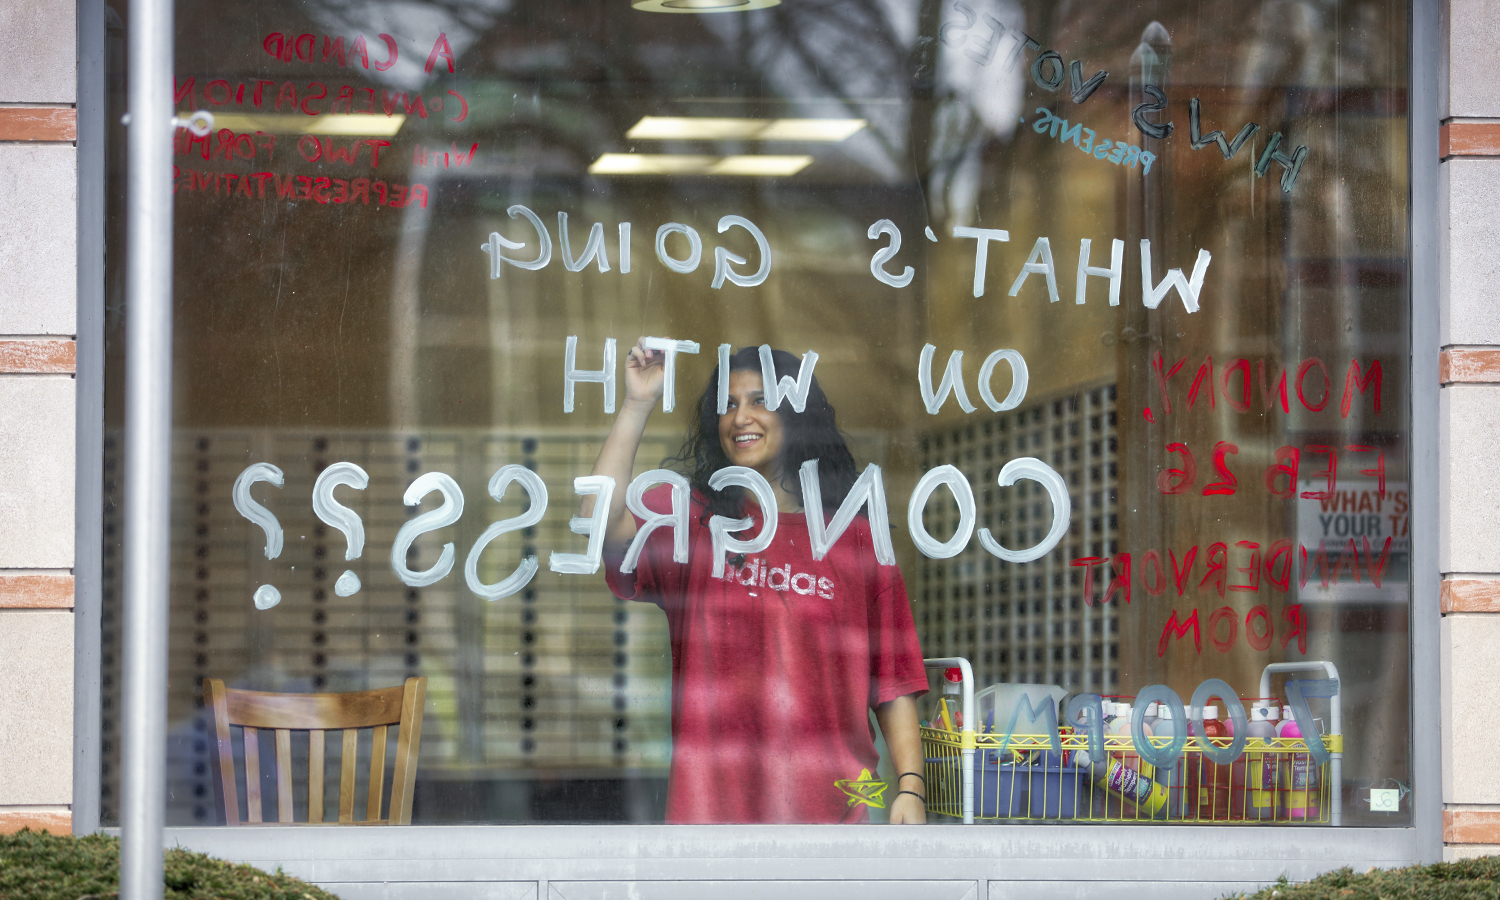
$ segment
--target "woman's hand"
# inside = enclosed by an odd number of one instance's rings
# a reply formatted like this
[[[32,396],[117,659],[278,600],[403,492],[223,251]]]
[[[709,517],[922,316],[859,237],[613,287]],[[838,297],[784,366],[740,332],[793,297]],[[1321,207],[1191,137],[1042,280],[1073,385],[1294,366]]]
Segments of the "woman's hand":
[[[915,779],[906,779],[911,785],[904,784],[899,779],[897,785],[903,792],[897,794],[889,809],[889,824],[926,824],[925,801],[918,795],[923,789],[922,784]]]
[[[645,338],[640,338],[627,355],[625,375],[626,391],[625,405],[641,409],[651,410],[661,399],[663,394],[665,370],[664,363],[665,355],[663,351],[645,349],[642,345]]]
[[[661,351],[646,350],[640,343],[646,339],[641,338],[628,354],[626,362],[626,399],[609,431],[591,474],[608,476],[614,479],[616,487],[606,521],[605,548],[622,553],[636,533],[635,521],[626,511],[625,496],[632,477],[635,456],[640,444],[650,415],[663,394],[665,370],[665,354]],[[581,501],[579,516],[590,517],[596,498],[590,494]]]

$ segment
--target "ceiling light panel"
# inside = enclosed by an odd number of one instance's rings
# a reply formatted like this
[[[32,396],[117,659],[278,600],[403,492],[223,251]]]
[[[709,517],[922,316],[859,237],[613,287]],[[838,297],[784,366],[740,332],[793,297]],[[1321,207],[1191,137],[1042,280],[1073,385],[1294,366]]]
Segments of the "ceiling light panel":
[[[252,133],[258,131],[270,134],[306,134],[352,136],[390,136],[398,133],[405,121],[406,115],[398,114],[389,116],[354,114],[327,114],[313,117],[302,115],[268,115],[214,114],[214,130],[225,128],[238,132]]]
[[[706,174],[711,166],[718,161],[719,157],[681,155],[608,153],[600,156],[589,168],[589,174],[632,175],[673,175]]]
[[[805,155],[788,156],[774,155],[733,155],[724,157],[663,154],[632,154],[608,153],[600,156],[588,169],[590,174],[601,175],[703,175],[769,177],[786,177],[797,174],[813,162],[813,157]]]
[[[715,175],[788,177],[796,174],[813,162],[813,157],[805,155],[791,156],[751,155],[735,155],[725,157],[717,162],[710,168],[709,173]]]
[[[741,12],[767,8],[779,5],[780,0],[634,0],[632,6],[636,11],[688,14],[701,14],[735,12]]]
[[[772,141],[841,142],[866,126],[866,119],[826,119],[792,118],[775,119],[645,116],[625,134],[628,139],[649,140],[749,140]]]

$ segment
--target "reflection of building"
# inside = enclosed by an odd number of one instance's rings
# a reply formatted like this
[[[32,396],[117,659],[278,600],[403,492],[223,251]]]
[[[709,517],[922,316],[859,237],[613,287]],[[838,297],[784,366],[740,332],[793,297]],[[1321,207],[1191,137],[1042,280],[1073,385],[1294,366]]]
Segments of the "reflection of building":
[[[1038,542],[1048,531],[1052,512],[1046,496],[1027,483],[1003,489],[994,485],[1000,468],[1012,458],[1036,457],[1052,465],[1069,485],[1073,520],[1058,550],[1033,563],[1011,564],[994,558],[973,541],[966,550],[950,560],[922,560],[912,580],[915,612],[925,652],[933,656],[964,656],[972,662],[980,686],[998,682],[1055,684],[1071,691],[1113,694],[1119,686],[1118,633],[1122,597],[1098,606],[1108,579],[1096,570],[1091,597],[1084,597],[1081,573],[1069,560],[1115,554],[1118,540],[1117,489],[1116,389],[1106,385],[1027,405],[1018,410],[928,432],[921,439],[923,469],[950,462],[961,470],[975,489],[978,527],[988,527],[1003,547],[1022,548]],[[924,521],[931,534],[947,537],[957,522],[957,508],[940,494],[930,501]]]

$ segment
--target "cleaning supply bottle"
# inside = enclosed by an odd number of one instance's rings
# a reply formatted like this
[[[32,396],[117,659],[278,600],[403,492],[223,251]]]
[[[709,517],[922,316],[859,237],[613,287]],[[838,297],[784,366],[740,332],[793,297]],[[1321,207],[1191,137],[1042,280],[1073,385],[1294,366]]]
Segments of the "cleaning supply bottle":
[[[1218,764],[1209,759],[1200,746],[1189,759],[1190,764],[1196,759],[1197,767],[1190,767],[1186,774],[1188,788],[1197,790],[1198,819],[1211,821],[1228,819],[1230,809],[1231,767]],[[1219,720],[1217,706],[1205,706],[1203,710],[1203,726],[1200,733],[1196,723],[1189,723],[1189,731],[1207,746],[1220,747],[1228,746],[1229,731],[1224,722]]]
[[[945,670],[943,688],[942,692],[934,704],[929,719],[931,727],[954,732],[959,732],[963,728],[962,713],[962,670],[956,666]]]
[[[1307,752],[1292,753],[1288,761],[1280,767],[1281,809],[1283,815],[1293,821],[1305,821],[1311,817],[1313,806],[1313,760]],[[1303,734],[1291,713],[1290,706],[1283,709],[1284,719],[1277,728],[1278,737],[1289,739],[1303,739]],[[1312,735],[1311,740],[1317,740],[1319,735]]]
[[[1169,800],[1167,809],[1169,815],[1181,816],[1184,812],[1184,766],[1185,758],[1181,757],[1170,767],[1149,767],[1143,763],[1142,773],[1152,778],[1167,789]],[[1151,727],[1151,735],[1155,737],[1176,738],[1182,723],[1175,719],[1169,706],[1164,704],[1151,704],[1157,713],[1156,721]],[[1164,749],[1171,744],[1163,745],[1159,742],[1154,742],[1152,745]]]
[[[1095,762],[1090,767],[1090,777],[1102,788],[1125,802],[1120,817],[1163,818],[1167,815],[1169,798],[1167,788],[1115,759],[1111,759],[1106,762]],[[1107,816],[1113,803],[1105,806]]]
[[[1260,821],[1275,819],[1277,812],[1277,755],[1269,751],[1270,741],[1276,737],[1276,723],[1279,717],[1277,707],[1257,701],[1252,707],[1250,720],[1246,730],[1247,740],[1245,758],[1244,782],[1249,797],[1243,811],[1244,819]]]
[[[1145,705],[1139,709],[1142,720],[1144,735],[1148,739],[1154,735],[1158,719],[1158,704],[1153,702]],[[1154,767],[1137,757],[1133,767],[1149,778],[1154,776]],[[1133,737],[1133,725],[1127,728],[1126,733]]]
[[[1131,723],[1134,711],[1130,703],[1120,702],[1115,705],[1115,716],[1106,729],[1106,735],[1126,738],[1125,744],[1129,744],[1131,739]],[[1138,757],[1133,751],[1117,750],[1112,753],[1113,758],[1121,761],[1133,769],[1138,767]]]

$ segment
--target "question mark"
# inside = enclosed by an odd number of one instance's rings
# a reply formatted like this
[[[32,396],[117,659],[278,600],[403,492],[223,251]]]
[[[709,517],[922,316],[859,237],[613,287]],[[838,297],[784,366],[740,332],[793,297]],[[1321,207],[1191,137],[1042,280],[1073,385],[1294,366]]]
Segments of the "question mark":
[[[268,482],[279,488],[284,484],[283,471],[270,463],[256,463],[249,466],[237,477],[232,491],[233,505],[238,513],[264,530],[266,539],[264,552],[268,560],[277,558],[283,550],[283,536],[281,527],[275,516],[251,497],[250,487],[257,482]],[[255,607],[260,610],[267,610],[277,605],[281,599],[280,591],[272,585],[266,584],[258,587],[253,596]]]
[[[332,495],[335,486],[346,485],[359,490],[366,489],[370,480],[367,473],[355,463],[345,461],[332,464],[323,470],[316,480],[312,493],[313,510],[319,519],[344,534],[347,544],[345,561],[352,561],[362,554],[364,546],[364,528],[358,514],[337,502]],[[361,581],[353,570],[345,570],[337,580],[334,589],[336,596],[347,597],[361,590]]]

